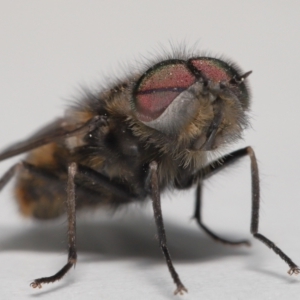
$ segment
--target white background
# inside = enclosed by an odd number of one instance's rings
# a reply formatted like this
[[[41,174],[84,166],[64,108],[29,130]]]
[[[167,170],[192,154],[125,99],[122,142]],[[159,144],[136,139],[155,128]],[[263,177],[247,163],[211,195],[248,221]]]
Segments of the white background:
[[[188,48],[198,41],[197,48],[232,58],[246,71],[254,70],[249,79],[253,96],[251,119],[252,127],[245,134],[245,139],[232,149],[252,144],[259,161],[262,195],[260,230],[300,264],[300,187],[299,160],[300,96],[299,90],[300,50],[300,5],[298,1],[174,1],[67,1],[45,1],[1,1],[0,5],[0,135],[1,147],[22,139],[52,119],[63,114],[67,101],[79,95],[81,86],[95,88],[123,70],[125,65],[159,50],[162,45],[185,43]],[[29,287],[32,278],[54,274],[66,261],[66,218],[53,222],[31,222],[19,216],[18,209],[13,200],[12,184],[1,193],[0,210],[0,299],[113,299],[175,299],[172,293],[175,288],[157,244],[151,205],[130,207],[114,214],[94,212],[80,215],[78,225],[78,245],[79,259],[76,268],[58,283],[48,285],[39,290],[34,290]],[[287,275],[288,266],[266,247],[252,238],[249,232],[250,222],[250,162],[245,158],[242,162],[206,182],[204,216],[206,223],[218,233],[232,239],[249,238],[253,247],[228,247],[215,243],[200,230],[191,219],[193,208],[193,191],[170,194],[163,197],[163,209],[170,251],[176,268],[189,292],[181,299],[296,299],[300,293],[300,277]],[[20,157],[0,163],[1,174]]]

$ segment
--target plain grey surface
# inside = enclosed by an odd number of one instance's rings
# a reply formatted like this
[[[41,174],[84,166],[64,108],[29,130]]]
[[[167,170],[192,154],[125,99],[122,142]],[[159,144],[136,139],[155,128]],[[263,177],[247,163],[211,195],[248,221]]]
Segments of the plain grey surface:
[[[197,48],[216,55],[223,55],[237,62],[245,71],[254,70],[249,80],[252,92],[251,128],[245,132],[245,139],[232,149],[252,144],[259,161],[262,197],[260,227],[262,232],[271,239],[300,264],[300,233],[299,116],[300,20],[299,16],[300,6],[298,1],[79,1],[16,1],[1,1],[0,8],[0,135],[2,147],[24,138],[44,124],[62,114],[67,103],[78,96],[82,87],[97,88],[127,69],[126,65],[158,53],[162,44],[165,48],[184,43],[188,48],[197,43]],[[47,285],[40,290],[30,289],[29,284],[33,278],[51,275],[66,262],[66,223],[64,218],[54,222],[40,223],[31,222],[20,217],[13,199],[12,184],[1,193],[0,226],[0,299],[174,299],[297,299],[300,289],[300,277],[287,275],[288,266],[265,246],[252,239],[250,233],[250,178],[249,161],[245,158],[242,162],[208,181],[205,186],[205,198],[204,217],[207,224],[217,232],[228,238],[250,238],[253,247],[228,247],[215,243],[199,230],[191,219],[193,208],[193,191],[164,195],[163,208],[169,245],[176,269],[189,291],[188,295],[174,297],[172,293],[175,289],[155,239],[155,228],[150,205],[141,206],[135,205],[116,213],[88,212],[80,216],[78,227],[79,260],[76,268],[58,283]],[[1,174],[21,157],[0,163]]]

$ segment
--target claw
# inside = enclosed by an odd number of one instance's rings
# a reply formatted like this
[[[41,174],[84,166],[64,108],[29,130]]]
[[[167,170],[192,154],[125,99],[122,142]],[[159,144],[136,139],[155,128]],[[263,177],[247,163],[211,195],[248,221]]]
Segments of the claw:
[[[183,285],[179,285],[175,291],[174,290],[174,295],[178,295],[176,294],[183,295],[185,291],[187,294],[188,292],[188,291]]]
[[[33,288],[40,288],[38,289],[42,288],[42,287],[41,283],[39,283],[35,281],[33,282],[29,285]]]
[[[293,267],[288,271],[289,276],[290,275],[296,274],[296,275],[300,273],[300,268],[297,266]]]

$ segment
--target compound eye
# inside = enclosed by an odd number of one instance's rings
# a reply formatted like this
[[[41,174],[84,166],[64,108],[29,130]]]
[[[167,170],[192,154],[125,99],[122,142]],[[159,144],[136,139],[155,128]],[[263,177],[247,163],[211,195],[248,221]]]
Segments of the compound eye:
[[[201,77],[204,77],[204,79],[213,81],[215,82],[228,81],[235,75],[237,75],[237,72],[234,72],[234,69],[224,62],[218,59],[206,57],[199,57],[201,58],[196,58],[189,60],[189,64],[193,70],[195,74],[196,74]]]
[[[238,97],[243,108],[247,109],[249,105],[249,91],[247,87],[244,82],[244,79],[252,72],[249,72],[242,74],[237,66],[225,62],[219,59],[207,57],[200,57],[196,58],[192,58],[188,61],[188,65],[193,72],[198,78],[202,78],[206,81],[209,80],[215,82],[215,83],[226,82],[228,83],[230,87],[232,92]],[[240,79],[243,78],[243,80]]]
[[[143,122],[148,122],[157,119],[173,101],[176,97],[192,85],[196,80],[196,78],[186,66],[185,62],[178,60],[169,60],[158,64],[149,69],[139,80],[136,85],[133,92],[133,104],[139,119]]]

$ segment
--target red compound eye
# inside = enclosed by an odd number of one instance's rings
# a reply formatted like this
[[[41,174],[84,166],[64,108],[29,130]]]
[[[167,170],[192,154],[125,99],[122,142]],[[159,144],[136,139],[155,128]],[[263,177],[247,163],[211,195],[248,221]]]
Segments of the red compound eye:
[[[159,117],[178,95],[191,86],[196,80],[196,78],[187,67],[183,61],[177,60],[172,60],[168,61],[165,61],[154,66],[145,73],[138,82],[134,90],[134,105],[140,120],[144,122],[148,122]]]
[[[217,59],[205,57],[201,57],[199,58],[191,59],[189,62],[190,65],[198,71],[206,78],[213,81],[218,82],[223,81],[227,81],[231,79],[233,74],[232,73],[232,68],[228,65],[222,61]]]

